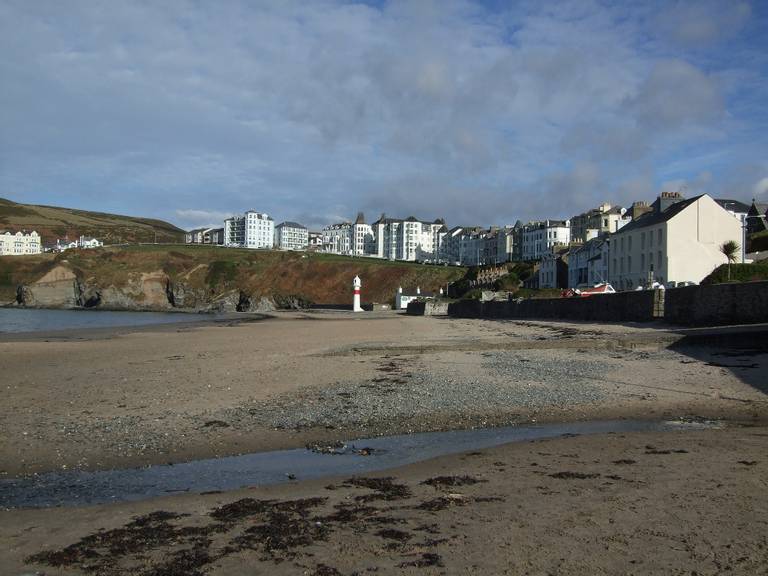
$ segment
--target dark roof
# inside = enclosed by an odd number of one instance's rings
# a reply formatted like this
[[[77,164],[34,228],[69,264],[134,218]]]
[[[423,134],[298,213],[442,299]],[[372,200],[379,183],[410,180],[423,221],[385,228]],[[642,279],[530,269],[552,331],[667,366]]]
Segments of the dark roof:
[[[633,220],[618,230],[615,234],[618,234],[663,223],[669,220],[678,214],[683,210],[706,195],[703,194],[689,199],[676,202],[663,211],[659,212],[654,211],[646,213]]]
[[[306,229],[306,227],[298,223],[290,221],[285,221],[275,227],[289,227],[302,229]]]
[[[736,200],[730,199],[715,199],[715,203],[716,202],[725,209],[737,213],[747,213],[751,207],[745,203]]]
[[[357,217],[355,221],[355,224],[364,224],[365,222],[364,213],[362,212],[358,212]]]
[[[749,211],[750,213],[754,209],[756,213],[752,216],[759,215],[763,215],[768,214],[768,203],[758,203],[753,201],[752,205],[750,206]]]

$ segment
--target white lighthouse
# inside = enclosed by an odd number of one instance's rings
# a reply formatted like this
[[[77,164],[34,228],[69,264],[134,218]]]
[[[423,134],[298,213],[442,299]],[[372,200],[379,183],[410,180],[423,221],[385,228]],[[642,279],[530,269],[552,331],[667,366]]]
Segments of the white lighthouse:
[[[361,307],[360,299],[361,289],[361,282],[360,277],[356,275],[353,281],[353,312],[359,312],[364,310]]]

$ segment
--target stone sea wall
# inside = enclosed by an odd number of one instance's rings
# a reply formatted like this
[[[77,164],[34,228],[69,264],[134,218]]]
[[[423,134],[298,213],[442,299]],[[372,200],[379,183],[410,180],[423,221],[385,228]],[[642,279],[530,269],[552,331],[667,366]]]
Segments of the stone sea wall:
[[[600,295],[582,298],[533,299],[483,302],[475,300],[467,300],[451,303],[448,308],[448,314],[453,317],[474,318],[542,319],[608,322],[646,322],[662,319],[670,323],[691,326],[741,324],[768,322],[768,282],[750,282],[686,287],[663,290],[650,290]]]
[[[665,319],[670,323],[695,326],[712,325],[744,324],[768,322],[768,281],[755,282],[719,284],[685,287],[667,290],[665,301]]]

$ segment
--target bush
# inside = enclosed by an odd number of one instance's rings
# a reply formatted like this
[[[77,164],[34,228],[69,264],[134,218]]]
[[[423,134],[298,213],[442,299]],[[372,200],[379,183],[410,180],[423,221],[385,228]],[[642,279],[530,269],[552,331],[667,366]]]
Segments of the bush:
[[[479,287],[465,292],[461,299],[476,300],[480,300],[482,295],[482,291]]]
[[[755,263],[751,264],[732,264],[730,274],[731,282],[746,282],[753,281],[768,280],[768,263]],[[724,283],[728,282],[728,264],[722,264],[716,268],[713,272],[702,281],[701,284],[711,284]]]
[[[518,276],[514,272],[510,272],[509,274],[500,278],[495,282],[493,287],[495,291],[508,291],[513,293],[517,291],[520,287],[520,280]]]

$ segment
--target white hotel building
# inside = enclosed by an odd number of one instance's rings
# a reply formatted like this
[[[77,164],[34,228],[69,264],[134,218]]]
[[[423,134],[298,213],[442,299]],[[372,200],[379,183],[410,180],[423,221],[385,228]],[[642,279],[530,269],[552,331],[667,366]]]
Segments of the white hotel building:
[[[422,222],[411,216],[404,220],[389,218],[382,214],[382,217],[372,225],[374,241],[373,255],[382,258],[393,260],[416,261],[438,261],[440,257],[440,248],[443,238],[448,234],[448,230],[443,220],[438,219],[433,222]]]
[[[248,210],[243,216],[234,216],[224,221],[224,245],[231,247],[242,247],[251,249],[270,248],[274,247],[274,236],[275,232],[274,221],[268,214]]]
[[[36,254],[41,254],[41,246],[40,237],[36,231],[28,233],[18,231],[17,233],[5,232],[0,232],[0,256],[12,256]]]

